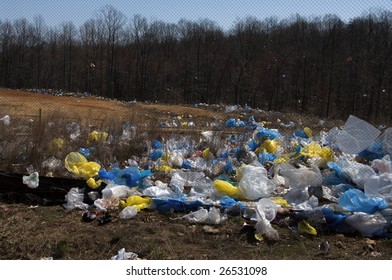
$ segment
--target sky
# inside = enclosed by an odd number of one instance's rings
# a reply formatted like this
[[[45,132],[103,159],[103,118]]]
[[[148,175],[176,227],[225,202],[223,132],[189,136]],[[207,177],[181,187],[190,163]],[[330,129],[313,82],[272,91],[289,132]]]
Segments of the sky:
[[[35,16],[41,15],[48,26],[54,27],[66,22],[72,21],[78,27],[88,20],[95,17],[100,9],[106,5],[111,5],[130,19],[136,14],[140,14],[150,20],[161,20],[168,23],[176,23],[183,18],[189,20],[209,19],[215,22],[224,29],[229,29],[236,20],[251,16],[255,17],[261,20],[275,15],[279,20],[284,19],[296,14],[306,17],[321,16],[328,14],[335,14],[345,21],[349,20],[373,9],[381,8],[387,10],[392,10],[392,0],[78,0],[0,0],[0,21],[24,18],[32,22]]]

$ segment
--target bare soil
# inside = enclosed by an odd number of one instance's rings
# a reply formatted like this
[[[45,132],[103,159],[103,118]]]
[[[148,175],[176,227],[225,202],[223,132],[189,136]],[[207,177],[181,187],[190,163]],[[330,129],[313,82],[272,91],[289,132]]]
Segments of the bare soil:
[[[378,259],[387,260],[392,259],[392,239],[370,239],[357,234],[348,235],[324,232],[320,232],[316,237],[298,232],[287,224],[287,219],[276,220],[271,224],[279,231],[280,240],[273,242],[256,239],[252,227],[243,225],[250,222],[243,217],[231,217],[224,223],[207,227],[202,224],[192,224],[182,219],[177,219],[185,213],[174,213],[164,214],[151,210],[142,210],[135,218],[128,220],[119,219],[118,214],[119,210],[111,210],[109,214],[111,218],[110,222],[100,225],[97,219],[90,222],[82,221],[84,210],[74,210],[68,211],[60,205],[50,206],[40,206],[23,203],[14,203],[0,202],[0,259],[14,260],[18,259],[35,260],[45,258],[69,260],[108,260],[124,247],[127,252],[133,252],[143,259],[179,259],[183,260],[202,259],[222,260],[226,259],[297,260],[331,259],[336,260],[373,260]],[[187,117],[191,116],[196,125],[200,123],[195,129],[205,129],[206,122],[215,120],[222,121],[228,117],[217,109],[207,107],[199,108],[158,104],[130,104],[91,97],[82,98],[37,94],[19,90],[0,89],[0,115],[9,114],[11,118],[22,115],[26,117],[37,118],[41,115],[50,115],[52,111],[61,112],[68,116],[78,115],[79,119],[101,121],[108,118],[125,119],[137,110],[138,116],[144,116],[156,122],[168,120],[169,116],[182,115]],[[315,128],[319,127],[318,122],[313,118],[289,114],[267,112],[259,117],[276,124],[278,118],[282,121],[302,119],[305,125]],[[330,250],[325,254],[318,248],[322,241],[329,241]],[[325,124],[332,126],[341,123],[335,122]]]

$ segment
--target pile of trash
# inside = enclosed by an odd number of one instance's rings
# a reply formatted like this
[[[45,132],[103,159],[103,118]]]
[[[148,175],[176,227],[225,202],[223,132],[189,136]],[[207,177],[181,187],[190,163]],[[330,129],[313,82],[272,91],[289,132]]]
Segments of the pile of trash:
[[[64,207],[69,210],[82,209],[84,222],[99,219],[100,225],[110,221],[110,213],[117,209],[120,219],[131,219],[146,209],[154,210],[160,213],[184,213],[178,218],[189,222],[212,225],[223,224],[232,216],[240,216],[248,220],[247,225],[253,227],[259,237],[268,240],[279,240],[279,233],[274,224],[284,220],[292,230],[311,235],[331,233],[355,233],[370,237],[392,237],[392,162],[390,156],[392,152],[392,127],[381,131],[365,121],[351,115],[342,128],[335,127],[329,131],[322,131],[316,136],[310,128],[299,129],[288,135],[250,119],[248,123],[241,124],[251,129],[251,133],[239,135],[229,135],[225,138],[218,138],[217,132],[203,131],[199,142],[185,136],[175,138],[155,140],[151,142],[140,160],[128,160],[126,167],[114,164],[107,169],[96,162],[88,160],[89,153],[85,151],[70,152],[65,159],[65,168],[79,178],[86,180],[86,189],[72,188],[66,196]],[[37,174],[33,174],[30,182],[27,177],[23,182],[37,188]],[[107,134],[93,134],[91,141],[107,138]],[[226,124],[237,125],[237,120],[232,120]]]

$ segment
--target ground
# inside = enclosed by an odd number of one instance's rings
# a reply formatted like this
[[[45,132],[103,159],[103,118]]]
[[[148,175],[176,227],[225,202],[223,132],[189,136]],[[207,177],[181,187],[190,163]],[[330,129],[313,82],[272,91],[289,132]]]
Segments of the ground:
[[[35,260],[45,258],[69,260],[108,260],[124,247],[127,252],[134,252],[142,259],[179,259],[183,260],[202,259],[222,260],[226,259],[295,260],[327,259],[338,260],[346,259],[357,260],[392,259],[392,239],[365,238],[359,234],[345,234],[321,232],[316,236],[300,233],[288,224],[286,219],[277,220],[272,225],[279,233],[279,240],[273,242],[254,238],[253,226],[245,226],[251,222],[239,216],[231,217],[220,225],[207,226],[203,224],[193,224],[181,218],[185,213],[159,213],[154,210],[143,210],[133,219],[123,220],[118,217],[119,210],[110,210],[111,221],[101,225],[96,219],[88,223],[82,219],[84,210],[66,210],[62,205],[46,206],[23,203],[11,203],[0,201],[0,259],[20,259]],[[181,115],[187,117],[191,116],[196,125],[193,129],[200,130],[206,129],[206,123],[216,121],[224,121],[227,116],[217,109],[209,107],[196,108],[192,106],[174,106],[159,104],[131,104],[94,98],[87,98],[46,95],[6,89],[0,89],[0,104],[2,115],[9,114],[11,119],[21,115],[37,119],[45,115],[49,116],[54,112],[63,112],[74,116],[76,113],[81,120],[92,119],[99,122],[115,116],[117,120],[128,117],[130,111],[137,111],[139,116],[150,118],[149,123],[169,120],[172,116]],[[283,122],[287,122],[291,119],[298,120],[298,115],[266,112],[258,116],[275,124],[278,118]],[[320,124],[309,117],[302,117],[305,125],[316,127]],[[318,245],[327,240],[330,246],[328,252],[324,254]]]
[[[333,234],[315,237],[301,234],[291,230],[283,223],[272,225],[279,232],[280,240],[275,242],[259,241],[254,238],[252,231],[244,228],[245,219],[238,217],[231,217],[221,225],[211,226],[218,231],[211,233],[203,224],[192,224],[182,219],[173,219],[183,217],[182,213],[161,214],[151,210],[145,210],[139,213],[135,218],[128,220],[118,219],[118,212],[112,212],[112,221],[106,224],[99,225],[97,220],[86,222],[82,220],[84,211],[80,210],[67,211],[61,206],[43,206],[33,207],[23,204],[2,204],[0,206],[1,223],[0,232],[0,253],[1,259],[20,259],[35,260],[45,258],[69,260],[107,260],[116,255],[120,249],[124,248],[128,252],[133,252],[143,259],[215,260],[235,259],[244,260],[250,259],[271,260],[312,260],[316,259],[325,260],[388,260],[392,258],[392,241],[387,239],[370,239],[356,235],[346,236],[342,234]],[[327,254],[321,252],[319,246],[324,239],[330,243],[330,248]]]

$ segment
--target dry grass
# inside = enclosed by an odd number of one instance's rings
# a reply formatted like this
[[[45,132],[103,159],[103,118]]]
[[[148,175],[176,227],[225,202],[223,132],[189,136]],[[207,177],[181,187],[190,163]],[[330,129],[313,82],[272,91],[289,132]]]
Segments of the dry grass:
[[[255,240],[253,231],[244,230],[243,225],[246,220],[240,217],[233,217],[221,225],[213,226],[219,233],[211,234],[202,229],[204,225],[194,225],[178,219],[183,213],[160,214],[154,211],[142,210],[133,220],[119,220],[117,209],[111,212],[113,222],[100,226],[95,222],[90,223],[82,222],[82,210],[66,211],[60,206],[50,206],[31,208],[24,204],[6,204],[0,202],[0,259],[38,259],[48,257],[56,259],[111,259],[121,248],[137,253],[141,258],[162,260],[167,259],[384,259],[392,259],[391,240],[379,238],[374,249],[366,248],[365,238],[358,236],[330,235],[326,233],[317,237],[307,236],[290,229],[284,222],[272,224],[279,232],[280,240],[273,243]],[[80,103],[69,97],[62,97],[28,95],[31,102],[25,102],[22,98],[25,93],[7,91],[7,95],[0,95],[3,112],[11,116],[11,125],[7,126],[0,122],[0,170],[25,174],[29,165],[44,175],[50,170],[41,163],[53,157],[61,161],[61,165],[51,169],[55,176],[72,176],[64,168],[63,161],[67,154],[80,148],[94,147],[96,151],[88,158],[107,168],[114,163],[121,163],[130,158],[144,156],[146,142],[156,139],[187,139],[194,149],[202,149],[208,146],[214,154],[231,133],[238,136],[252,133],[243,129],[226,129],[223,122],[230,117],[239,118],[245,121],[252,115],[259,122],[264,122],[268,128],[278,128],[283,134],[307,126],[317,132],[344,124],[339,120],[328,120],[322,125],[319,118],[291,113],[266,112],[261,110],[245,111],[241,110],[234,113],[224,113],[224,106],[202,106],[198,108],[157,104],[118,104],[112,101],[80,99]],[[170,122],[180,115],[184,121],[193,121],[196,127],[161,127],[159,122]],[[94,130],[108,132],[108,141],[88,142],[88,134]],[[128,140],[122,139],[123,127],[127,122],[134,126],[136,133]],[[215,130],[215,136],[210,144],[200,141],[200,131]],[[331,243],[331,251],[325,256],[320,254],[318,247],[323,237]],[[56,147],[52,141],[59,138],[66,141],[65,147]],[[76,131],[71,129],[73,125],[79,126],[79,136],[74,139],[70,136]],[[286,128],[278,123],[288,124],[291,120],[296,123],[294,128]],[[210,127],[214,122],[218,126]]]
[[[227,129],[223,123],[229,118],[238,118],[246,122],[251,115],[259,122],[263,122],[267,127],[276,128],[283,132],[291,133],[295,129],[302,128],[306,126],[310,127],[316,131],[329,129],[334,125],[344,123],[337,121],[329,121],[321,125],[317,117],[303,116],[294,113],[286,114],[257,110],[247,111],[241,110],[231,113],[224,113],[225,106],[198,106],[198,108],[187,106],[172,106],[161,104],[124,104],[119,102],[91,99],[77,99],[70,97],[60,97],[34,94],[17,91],[3,90],[5,94],[1,96],[4,112],[10,114],[12,124],[8,126],[0,122],[0,170],[17,173],[26,173],[26,169],[30,166],[41,174],[45,174],[50,170],[41,164],[52,157],[63,161],[69,152],[89,147],[96,149],[89,159],[98,162],[103,166],[108,167],[114,163],[120,164],[131,158],[144,156],[146,143],[155,139],[166,139],[184,137],[191,139],[201,149],[206,147],[201,141],[201,132],[207,130],[215,130],[213,141],[207,144],[215,154],[229,134],[249,136],[250,132],[242,128]],[[88,143],[88,134],[94,130],[107,132],[109,136],[107,141]],[[127,123],[134,127],[136,132],[128,139],[122,139],[124,127]],[[186,123],[194,122],[195,127],[182,126],[178,127],[162,127],[161,123],[168,123],[172,125],[174,121]],[[69,175],[61,165],[51,169],[55,176],[65,176]],[[63,147],[56,147],[52,142],[56,139],[62,139],[67,144]],[[286,128],[279,124],[286,124],[293,120],[297,125],[293,128]],[[16,105],[21,106],[19,110],[15,109]],[[72,137],[76,132],[79,137]],[[21,98],[26,95],[25,99]]]

